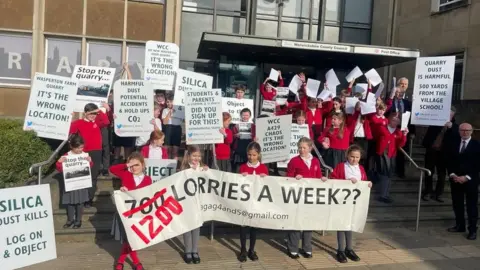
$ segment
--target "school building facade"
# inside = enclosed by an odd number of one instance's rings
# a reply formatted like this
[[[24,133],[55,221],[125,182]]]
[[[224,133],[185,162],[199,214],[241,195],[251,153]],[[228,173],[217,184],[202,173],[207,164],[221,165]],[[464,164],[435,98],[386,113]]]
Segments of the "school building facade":
[[[347,84],[342,78],[357,64],[364,72],[371,68],[378,68],[383,77],[404,76],[413,79],[415,57],[449,53],[462,54],[461,76],[455,76],[462,99],[477,99],[478,91],[473,91],[476,70],[466,71],[466,64],[476,64],[474,41],[480,39],[469,34],[476,24],[473,14],[480,0],[460,1],[469,3],[449,11],[427,12],[425,1],[430,11],[435,1],[400,0],[13,0],[0,0],[0,102],[0,116],[23,117],[27,106],[31,79],[36,71],[70,77],[74,66],[78,64],[116,67],[119,74],[123,62],[128,62],[134,78],[142,78],[145,41],[152,40],[174,42],[180,46],[180,68],[214,76],[214,87],[222,88],[224,96],[233,96],[233,86],[240,84],[247,85],[246,97],[256,100],[257,108],[259,103],[258,87],[272,67],[281,70],[287,82],[292,76],[300,71],[321,80],[328,69],[334,68],[342,82],[340,88]],[[459,1],[437,0],[438,3]],[[460,35],[455,33],[463,26]]]

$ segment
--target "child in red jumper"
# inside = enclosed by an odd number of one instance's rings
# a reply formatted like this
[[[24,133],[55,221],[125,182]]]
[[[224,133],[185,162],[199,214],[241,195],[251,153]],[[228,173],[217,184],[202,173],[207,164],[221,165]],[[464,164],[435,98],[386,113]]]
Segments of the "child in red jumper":
[[[347,162],[343,162],[338,164],[333,171],[330,177],[332,179],[350,180],[354,184],[358,181],[368,181],[366,173],[362,165],[359,164],[361,158],[361,154],[362,150],[359,146],[355,145],[351,145],[347,151]],[[337,252],[337,260],[341,263],[347,263],[347,257],[354,261],[359,261],[360,259],[353,250],[352,240],[353,236],[352,231],[338,231],[337,234],[338,249]],[[369,182],[369,188],[373,185]]]
[[[273,101],[276,95],[276,91],[273,85],[273,81],[271,80],[267,77],[264,82],[260,85],[260,91],[264,100]],[[277,71],[279,72],[278,83],[278,87],[282,87],[284,86],[284,82],[281,73],[281,71]]]
[[[322,179],[322,174],[319,160],[312,156],[313,140],[303,137],[297,142],[299,155],[290,160],[287,166],[286,177],[294,177],[298,180],[305,178],[315,178]],[[290,231],[287,235],[287,247],[289,256],[293,259],[299,258],[298,242],[302,237],[302,250],[299,252],[306,258],[312,258],[312,247],[311,243],[312,237],[312,231],[303,231],[303,236],[300,231]]]
[[[144,156],[137,152],[133,152],[128,158],[126,164],[118,164],[110,167],[110,172],[121,180],[121,186],[120,191],[124,192],[139,189],[148,186],[152,184],[152,179],[148,176],[144,174],[145,166]],[[114,226],[112,226],[112,233],[116,240],[120,240],[122,244],[121,252],[115,267],[116,270],[123,270],[124,263],[128,255],[130,256],[136,270],[143,270],[144,268],[140,262],[136,252],[132,250],[128,242],[125,231],[118,213],[114,216]]]
[[[150,137],[147,142],[141,149],[141,153],[144,158],[153,159],[168,159],[168,150],[164,147],[163,147],[165,136],[165,135],[162,131],[158,130],[155,130],[151,132]]]
[[[100,166],[102,163],[102,139],[101,128],[106,127],[110,124],[110,122],[106,114],[99,110],[98,106],[92,103],[87,103],[84,108],[84,118],[72,122],[69,133],[72,134],[78,134],[85,140],[84,151],[88,153],[93,162],[93,167],[91,168],[92,186],[89,190],[89,201],[85,203],[85,207],[87,208],[91,207],[95,192],[96,192],[97,178],[100,172]],[[103,106],[107,112],[111,109],[107,103],[103,103]]]
[[[323,110],[320,106],[319,108],[319,103],[316,98],[313,98],[309,97],[308,100],[308,107],[305,112],[306,114],[306,121],[312,131],[312,135],[314,135],[310,137],[313,138],[320,136],[323,129]]]
[[[350,144],[350,130],[346,127],[345,122],[345,114],[341,112],[337,112],[332,115],[332,125],[329,129],[325,129],[320,137],[318,137],[317,141],[322,144],[322,147],[327,150],[325,154],[325,161],[328,166],[335,168],[338,163],[345,161],[345,152],[348,148]]]
[[[268,175],[269,171],[266,165],[261,163],[261,149],[260,145],[256,142],[251,142],[247,147],[248,162],[241,165],[239,171],[243,176],[252,175],[259,175],[260,177],[264,177]],[[247,256],[253,261],[258,260],[258,256],[255,251],[256,235],[257,229],[253,227],[240,227],[240,233],[241,251],[238,258],[240,262],[244,262],[247,260]],[[250,236],[250,243],[248,252],[247,254],[246,246],[247,232]]]
[[[226,172],[231,172],[232,168],[231,167],[231,145],[233,141],[233,134],[229,127],[232,119],[231,115],[227,112],[223,112],[223,127],[218,131],[224,136],[224,142],[215,144],[215,151],[216,159],[218,167],[218,170]]]
[[[246,150],[249,143],[252,142],[255,137],[255,125],[250,122],[252,114],[249,108],[243,108],[240,113],[240,123],[235,124],[232,131],[234,139],[233,145],[232,172],[237,172],[239,166],[247,161],[247,155]]]

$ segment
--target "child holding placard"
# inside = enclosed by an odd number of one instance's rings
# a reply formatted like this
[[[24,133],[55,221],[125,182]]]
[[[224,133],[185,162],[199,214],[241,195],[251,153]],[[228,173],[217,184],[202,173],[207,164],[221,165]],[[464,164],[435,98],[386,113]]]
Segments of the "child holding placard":
[[[166,108],[163,109],[161,117],[163,124],[163,129],[165,133],[165,144],[168,148],[169,155],[173,159],[178,160],[178,150],[180,146],[181,142],[182,134],[181,120],[174,116],[174,103],[173,105],[174,95],[167,95],[166,100]]]
[[[121,180],[121,185],[120,192],[126,192],[142,188],[152,184],[152,179],[148,176],[144,174],[145,166],[145,161],[143,156],[137,152],[133,152],[128,158],[126,164],[118,164],[110,167],[110,172]],[[134,265],[134,270],[143,270],[143,267],[139,260],[137,253],[132,250],[128,242],[126,234],[120,218],[119,213],[116,213],[113,220],[112,233],[115,239],[120,241],[122,245],[121,251],[115,267],[116,270],[123,270],[125,260],[129,255]]]
[[[308,106],[306,110],[306,121],[311,131],[311,138],[314,138],[320,136],[323,129],[323,115],[324,111],[321,106],[319,108],[319,103],[316,98],[313,98],[309,97],[308,100]]]
[[[347,115],[347,124],[348,128],[352,131],[351,134],[351,141],[356,144],[360,146],[362,149],[366,149],[368,152],[368,147],[370,142],[373,138],[370,121],[371,115],[362,115],[361,113],[360,102],[357,102],[354,111],[352,115]],[[363,157],[360,163],[366,168],[368,168],[368,164],[367,160]]]
[[[332,121],[333,115],[337,113],[341,113],[345,114],[345,108],[344,110],[342,99],[339,97],[335,97],[331,100],[333,101],[323,102],[322,106],[324,114],[324,121],[325,125],[324,126],[324,130],[329,129],[332,125]]]
[[[153,159],[168,159],[168,153],[167,149],[163,147],[164,142],[165,138],[165,134],[162,131],[158,130],[153,130],[155,131],[151,132],[150,137],[146,144],[141,149],[141,153],[144,158]]]
[[[345,161],[345,151],[349,148],[351,138],[350,131],[345,124],[345,114],[342,112],[336,112],[332,114],[332,126],[329,128],[324,130],[321,136],[316,140],[321,143],[323,148],[327,150],[325,156],[325,161],[327,165],[333,168],[339,163]]]
[[[276,93],[274,86],[276,83],[268,77],[267,77],[264,82],[260,85],[260,91],[264,100],[272,101],[275,99]],[[282,87],[284,86],[284,82],[281,73],[280,69],[278,72],[279,73],[278,80],[278,87]]]
[[[81,227],[83,210],[83,204],[89,201],[89,195],[88,188],[79,189],[67,192],[64,187],[62,195],[62,204],[67,206],[66,213],[67,211],[67,222],[63,227],[64,229],[69,228],[73,225],[73,229],[77,229]],[[82,137],[78,135],[72,135],[69,140],[70,151],[61,157],[56,163],[56,168],[58,172],[63,172],[63,162],[65,162],[67,158],[66,157],[70,155],[79,155],[84,154],[84,141]],[[93,165],[92,160],[88,155],[85,160],[89,161],[90,167],[94,166]]]
[[[154,107],[154,115],[151,121],[149,122],[153,125],[154,131],[162,131],[162,123],[159,117],[161,113],[161,108],[159,105],[155,104]],[[136,146],[139,148],[145,145],[148,145],[147,142],[149,140],[150,134],[146,135],[148,136],[140,136],[136,138]]]
[[[251,116],[251,111],[247,108],[243,108],[240,113],[240,122],[236,124],[233,128],[233,134],[234,138],[233,147],[233,157],[232,172],[236,172],[240,165],[248,161],[247,154],[246,150],[249,143],[252,142],[255,135],[255,125],[250,122]]]
[[[233,141],[233,134],[229,127],[232,119],[231,115],[227,112],[223,112],[223,127],[218,131],[224,136],[224,142],[215,144],[215,152],[218,169],[225,172],[231,172],[231,164],[230,160],[231,156],[231,145]]]

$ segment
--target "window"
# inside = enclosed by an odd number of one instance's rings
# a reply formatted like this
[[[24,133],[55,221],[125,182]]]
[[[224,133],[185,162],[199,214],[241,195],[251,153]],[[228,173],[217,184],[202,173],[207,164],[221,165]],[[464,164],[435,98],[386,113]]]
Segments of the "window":
[[[67,77],[71,77],[74,67],[81,64],[81,40],[68,39],[46,38],[46,52],[45,69],[47,74],[57,75]]]
[[[19,85],[30,85],[31,73],[32,51],[32,36],[0,33],[0,84]]]
[[[145,46],[143,45],[127,45],[127,62],[132,75],[133,80],[134,79],[143,79],[144,66],[145,56]]]
[[[372,0],[345,0],[345,4],[344,21],[347,22],[366,24],[370,24],[371,20],[372,6]]]
[[[339,42],[339,31],[340,31],[339,27],[325,26],[324,28],[324,32],[323,41],[330,42]]]
[[[122,64],[122,45],[119,43],[113,43],[93,42],[94,41],[87,43],[87,65],[91,66],[95,66],[116,68],[116,74],[115,79],[118,79],[121,70]]]
[[[193,61],[197,61],[197,52],[202,35],[203,32],[208,31],[212,31],[213,20],[213,16],[208,14],[195,13],[187,12],[183,12],[182,17],[180,51],[180,56],[181,60]]]
[[[370,44],[370,34],[371,30],[370,29],[350,28],[343,27],[342,30],[341,35],[340,42],[347,43],[368,44]]]
[[[463,87],[463,81],[464,75],[463,77],[464,67],[465,57],[465,53],[463,52],[464,53],[455,54],[456,58],[455,63],[454,76],[452,94],[452,100],[455,101],[461,100],[463,97],[462,89]]]
[[[342,0],[326,0],[325,9],[325,20],[330,21],[340,21],[341,1]]]
[[[465,5],[469,3],[469,0],[432,0],[431,9],[432,12],[440,12],[457,8]]]

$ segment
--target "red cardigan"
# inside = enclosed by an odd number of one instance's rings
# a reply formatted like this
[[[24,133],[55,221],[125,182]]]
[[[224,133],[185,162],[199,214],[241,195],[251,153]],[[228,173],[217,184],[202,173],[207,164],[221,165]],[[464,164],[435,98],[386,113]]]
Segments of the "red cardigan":
[[[381,118],[377,116],[379,115],[374,114],[371,114],[369,118],[371,132],[374,139],[377,139],[380,135],[380,130],[379,132],[380,127],[384,126],[385,128],[388,124],[388,119],[385,117]]]
[[[61,162],[57,161],[56,163],[56,167],[57,171],[62,172],[63,172],[63,166]],[[89,163],[91,168],[93,166],[93,162],[91,161]],[[68,152],[63,155],[64,156],[70,155],[69,154],[69,152]]]
[[[255,175],[266,174],[264,175],[269,175],[269,171],[266,165],[264,164],[260,164],[257,168],[253,168],[248,166],[247,163],[245,163],[241,165],[239,171],[240,174],[246,173],[251,175],[255,173]]]
[[[329,178],[334,179],[341,179],[349,180],[347,179],[346,179],[345,168],[345,162],[341,162],[335,167]],[[367,178],[367,176],[363,166],[361,165],[359,165],[361,174],[361,179],[356,179],[359,180],[364,181],[368,181]]]
[[[263,82],[260,86],[260,91],[264,100],[267,100],[272,101],[275,97],[277,92],[273,86],[271,92],[267,92],[265,88],[265,84]],[[284,82],[282,78],[279,78],[278,81],[278,87],[282,87],[284,86]]]
[[[377,139],[376,148],[376,152],[378,155],[382,155],[386,149],[388,157],[395,157],[397,153],[397,148],[405,146],[407,138],[398,128],[391,134],[386,126],[382,126],[379,130],[379,136]]]
[[[118,164],[110,167],[110,172],[116,176],[121,179],[121,185],[127,188],[129,191],[139,189],[148,186],[152,184],[152,180],[150,176],[145,175],[141,183],[137,186],[134,180],[133,173],[129,172],[127,167],[126,164]]]
[[[150,145],[144,145],[141,149],[141,153],[144,158],[149,158],[149,151]],[[166,148],[164,147],[162,147],[162,159],[168,159],[168,152]]]
[[[355,134],[354,134],[358,118],[359,117],[363,117],[363,119],[361,119],[363,126],[365,137],[368,141],[369,140],[373,139],[373,137],[371,129],[370,119],[370,115],[365,115],[361,116],[360,111],[355,111],[353,115],[347,115],[347,125],[349,129],[351,132],[351,140],[353,141]]]
[[[231,158],[230,153],[231,145],[233,142],[233,133],[230,129],[226,128],[225,129],[226,135],[224,138],[224,143],[219,143],[215,144],[215,148],[216,158],[219,160],[228,160]]]
[[[300,175],[304,178],[318,178],[318,179],[322,178],[322,175],[321,168],[319,160],[315,157],[312,158],[312,162],[310,168],[307,167],[307,166],[300,156],[296,156],[290,160],[287,166],[287,170],[286,175],[288,177],[297,177],[295,176]]]
[[[343,150],[347,150],[350,144],[351,134],[350,129],[346,126],[344,126],[344,130],[342,138],[339,138],[338,133],[339,135],[339,128],[334,128],[333,132],[331,134],[329,130],[329,128],[325,128],[321,136],[318,137],[317,142],[322,143],[324,139],[325,138],[329,138],[330,142],[330,148],[332,149]]]
[[[110,123],[106,114],[100,111],[93,122],[83,119],[79,119],[72,122],[69,133],[72,134],[78,133],[84,140],[85,143],[84,147],[84,151],[87,152],[91,151],[102,150],[102,139],[101,128],[107,127]]]

